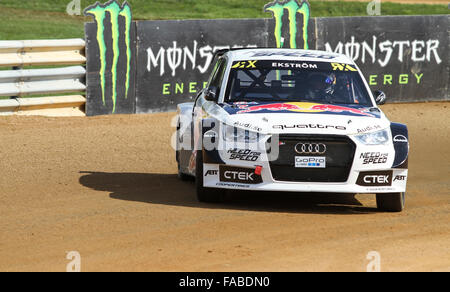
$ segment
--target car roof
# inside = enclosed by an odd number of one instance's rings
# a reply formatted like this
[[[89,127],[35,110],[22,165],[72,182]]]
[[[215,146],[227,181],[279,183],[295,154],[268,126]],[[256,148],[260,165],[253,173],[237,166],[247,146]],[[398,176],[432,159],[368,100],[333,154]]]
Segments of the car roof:
[[[266,60],[289,61],[305,61],[328,62],[333,62],[351,64],[355,63],[345,55],[331,52],[315,50],[291,49],[282,49],[260,48],[248,48],[246,49],[231,50],[225,53],[229,57],[232,62],[236,61],[253,60]]]

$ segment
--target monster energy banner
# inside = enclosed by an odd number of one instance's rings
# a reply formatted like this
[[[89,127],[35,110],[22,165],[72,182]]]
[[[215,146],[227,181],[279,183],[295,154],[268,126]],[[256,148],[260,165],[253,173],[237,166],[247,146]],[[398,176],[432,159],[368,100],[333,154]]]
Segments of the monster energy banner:
[[[135,94],[136,74],[136,29],[135,24],[132,20],[131,7],[125,2],[122,6],[114,1],[110,1],[102,5],[97,3],[85,9],[85,15],[93,17],[95,23],[87,23],[85,26],[86,42],[87,68],[87,99],[86,111],[87,115],[94,115],[116,113],[134,113],[136,100]]]
[[[354,60],[364,74],[372,89],[380,89],[388,95],[388,102],[394,101],[399,102],[442,100],[448,100],[449,70],[449,15],[445,16],[402,16],[370,17],[316,18],[316,26],[317,38],[315,47],[320,50],[325,50],[345,54]]]
[[[449,45],[448,38],[449,16],[359,17],[335,18],[310,18],[310,7],[307,1],[287,0],[274,0],[263,8],[272,19],[187,20],[177,21],[143,21],[131,22],[131,10],[126,2],[121,5],[113,0],[103,5],[96,4],[86,9],[85,14],[93,17],[94,23],[86,24],[88,86],[87,95],[87,115],[118,113],[145,113],[175,110],[178,103],[192,101],[206,84],[215,51],[226,48],[255,47],[272,47],[318,49],[346,54],[354,60],[363,72],[372,89],[380,89],[386,92],[390,102],[403,101],[448,100],[449,64]]]

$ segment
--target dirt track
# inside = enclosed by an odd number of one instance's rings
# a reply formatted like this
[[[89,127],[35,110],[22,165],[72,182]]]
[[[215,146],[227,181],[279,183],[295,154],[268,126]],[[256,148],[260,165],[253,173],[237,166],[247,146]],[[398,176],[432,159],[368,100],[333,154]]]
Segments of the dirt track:
[[[354,198],[338,196],[233,193],[225,204],[214,205],[197,203],[193,183],[177,181],[173,151],[168,146],[172,130],[169,125],[173,114],[166,114],[80,118],[0,117],[0,215],[0,271],[66,271],[66,253],[74,250],[80,252],[82,271],[288,271],[365,271],[368,263],[366,256],[369,251],[379,251],[382,271],[450,271],[450,140],[449,103],[387,105],[382,108],[392,120],[405,122],[409,125],[412,150],[406,212],[399,214],[377,213],[373,195],[358,195]]]

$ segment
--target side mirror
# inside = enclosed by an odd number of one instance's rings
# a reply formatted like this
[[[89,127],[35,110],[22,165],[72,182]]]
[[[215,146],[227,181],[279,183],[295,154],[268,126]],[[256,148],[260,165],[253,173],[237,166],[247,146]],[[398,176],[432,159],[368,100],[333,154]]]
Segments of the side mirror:
[[[218,96],[217,95],[217,91],[218,91],[217,87],[213,86],[210,86],[205,90],[204,95],[205,99],[209,101],[217,101]]]
[[[374,91],[374,93],[375,101],[377,105],[381,105],[385,104],[386,98],[387,98],[384,92],[379,90],[378,90]]]

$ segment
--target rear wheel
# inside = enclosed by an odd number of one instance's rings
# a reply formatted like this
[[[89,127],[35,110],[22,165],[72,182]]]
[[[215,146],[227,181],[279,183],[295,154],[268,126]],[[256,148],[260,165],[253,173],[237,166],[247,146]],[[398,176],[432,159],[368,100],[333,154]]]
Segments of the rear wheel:
[[[198,150],[196,154],[196,180],[195,178],[196,186],[197,197],[200,202],[217,203],[223,201],[225,193],[225,189],[211,188],[207,188],[203,186],[203,179],[204,175],[203,168],[203,158],[202,151]]]
[[[393,212],[399,212],[403,211],[405,204],[405,193],[403,192],[401,193],[390,193],[376,194],[376,197],[377,207],[380,211]]]

